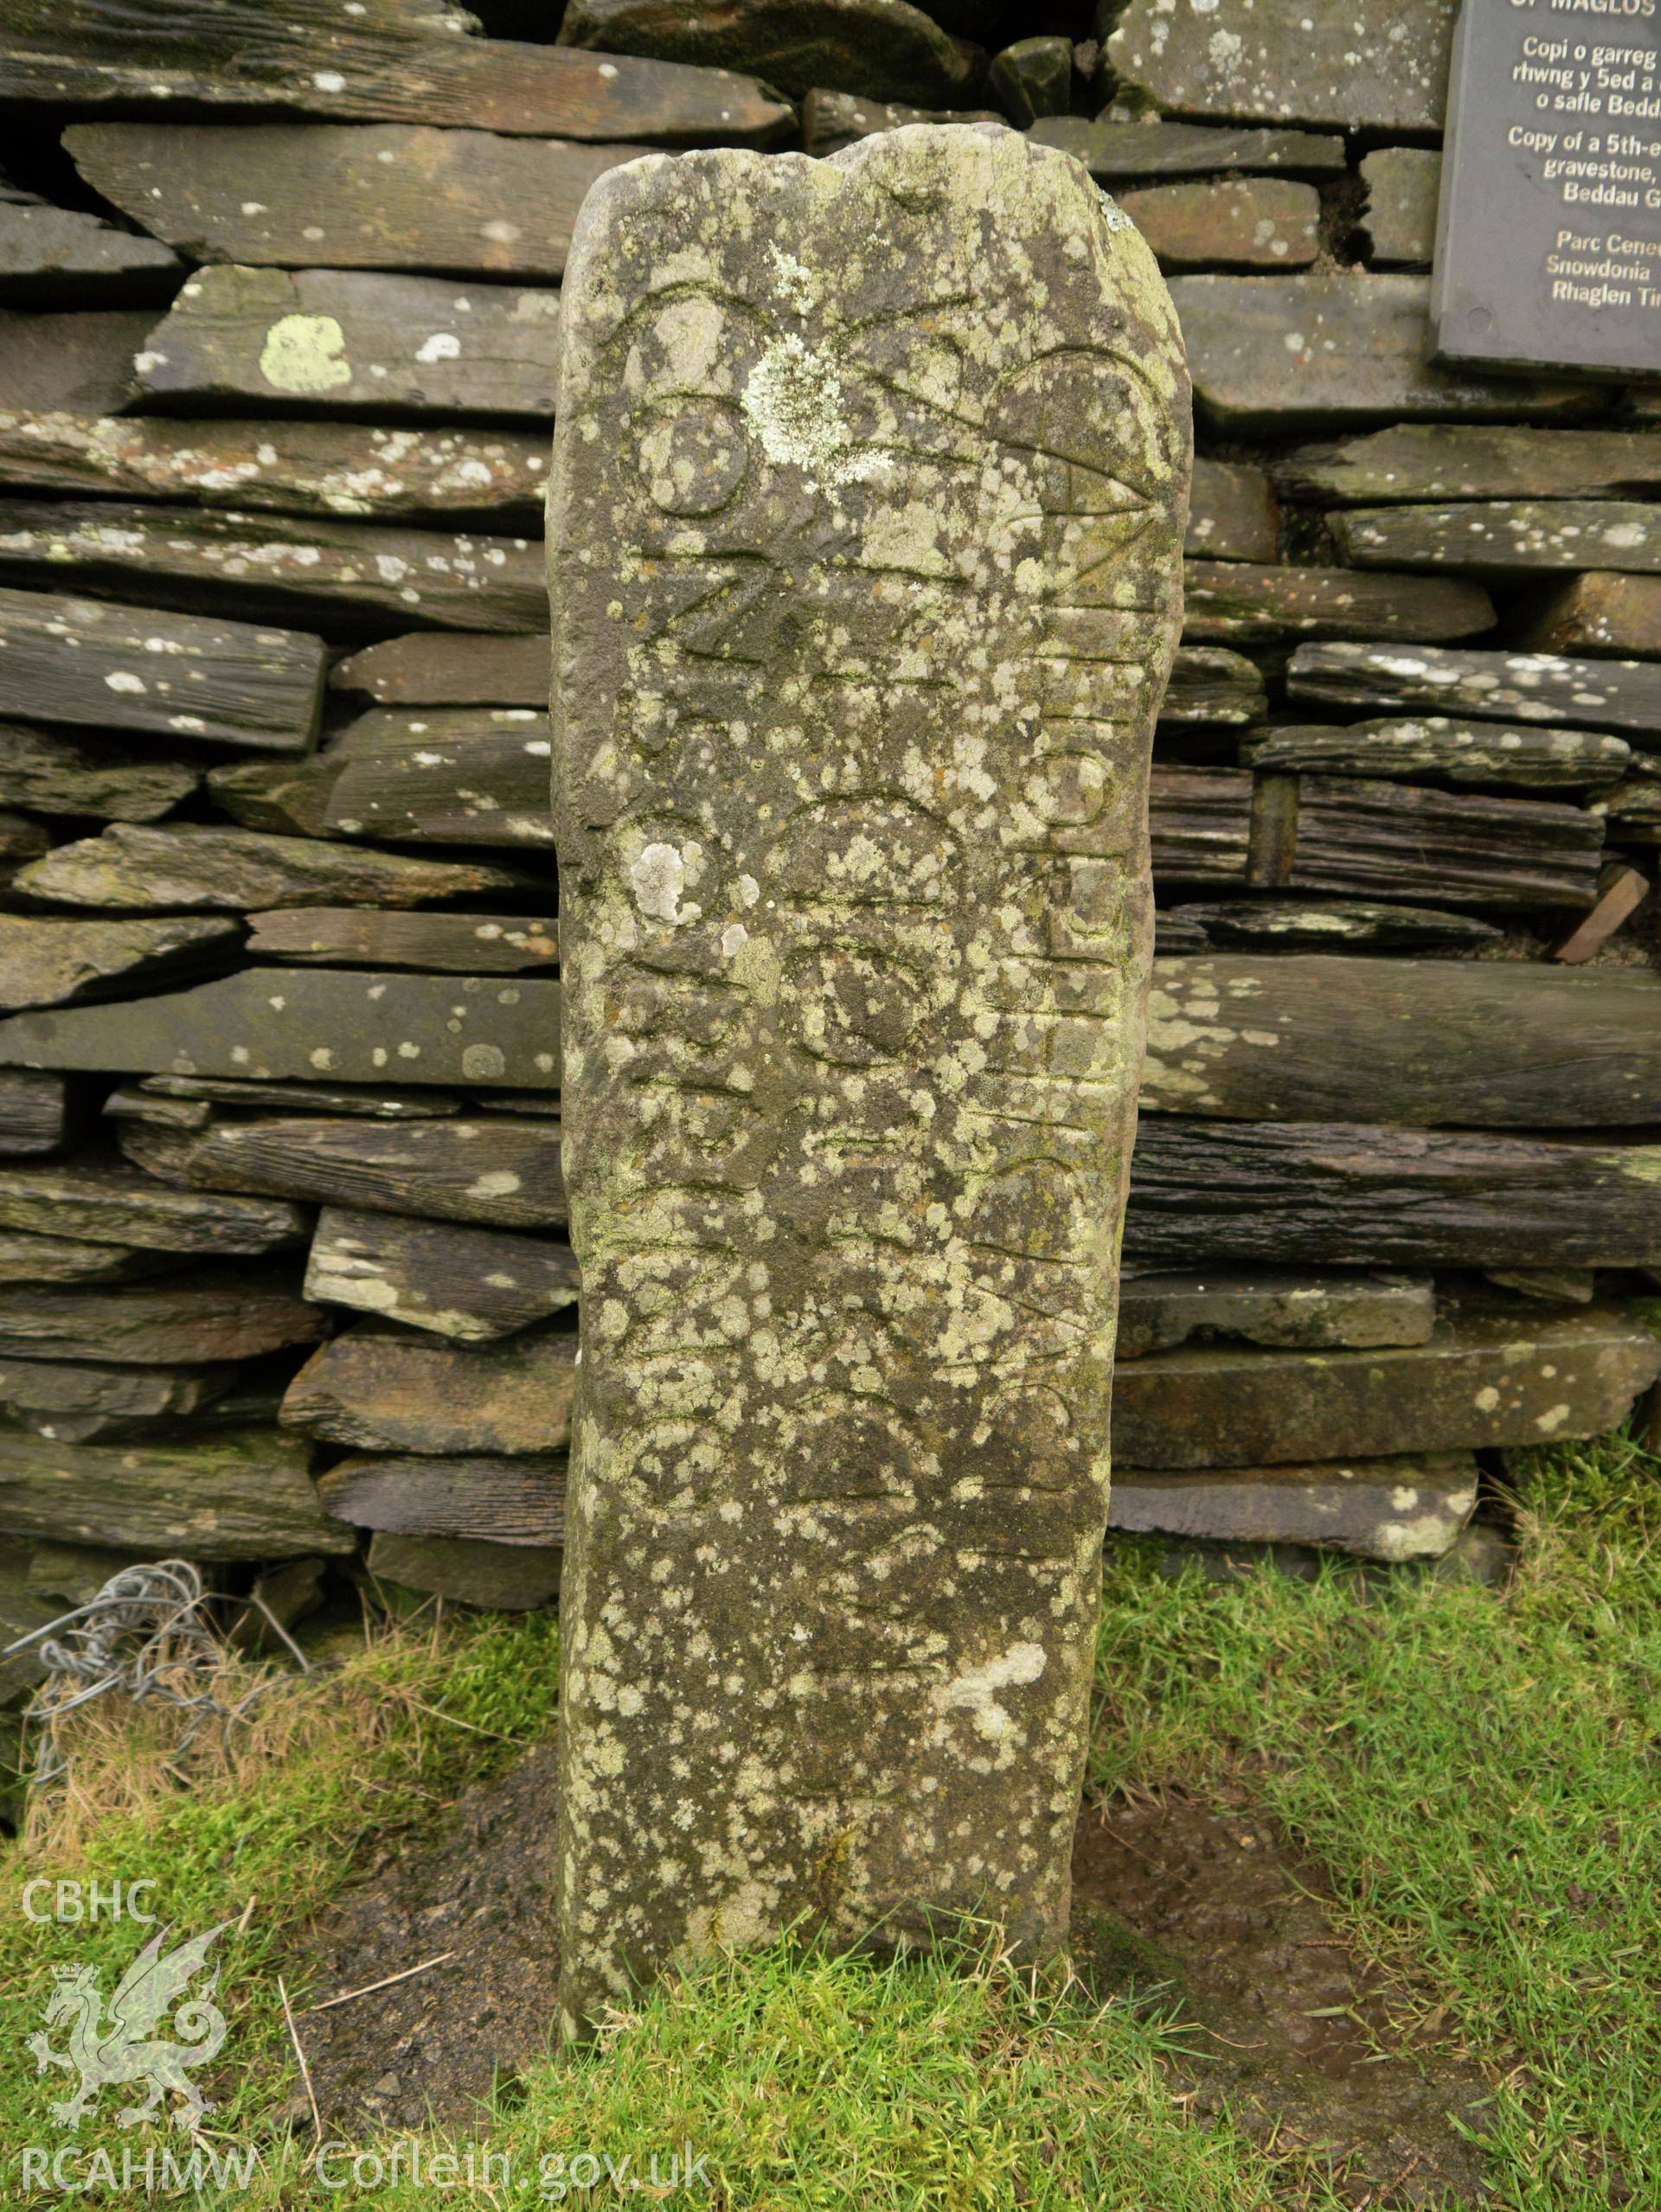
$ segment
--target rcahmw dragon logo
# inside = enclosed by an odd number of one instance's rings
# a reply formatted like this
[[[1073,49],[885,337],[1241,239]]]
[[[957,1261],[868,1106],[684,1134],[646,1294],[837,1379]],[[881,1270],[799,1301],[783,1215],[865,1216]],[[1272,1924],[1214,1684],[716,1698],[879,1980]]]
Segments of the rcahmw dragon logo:
[[[175,2125],[195,2132],[209,2106],[189,2075],[219,2053],[228,2030],[225,2017],[211,2000],[218,1981],[218,1969],[195,1996],[184,1997],[191,1980],[204,1969],[208,1948],[231,1922],[227,1921],[163,1954],[168,1927],[158,1931],[126,1969],[106,2010],[94,1969],[86,1964],[57,1967],[44,2017],[48,2030],[68,2022],[67,2050],[54,2049],[45,2031],[35,2034],[28,2043],[41,2072],[54,2065],[80,2075],[75,2093],[51,2107],[55,2121],[74,2129],[106,2085],[145,2083],[148,2098],[118,2113],[119,2125],[130,2127],[157,2116],[171,2091],[186,2100],[170,2114]],[[163,2040],[151,2033],[176,2004],[170,2026],[178,2041]]]

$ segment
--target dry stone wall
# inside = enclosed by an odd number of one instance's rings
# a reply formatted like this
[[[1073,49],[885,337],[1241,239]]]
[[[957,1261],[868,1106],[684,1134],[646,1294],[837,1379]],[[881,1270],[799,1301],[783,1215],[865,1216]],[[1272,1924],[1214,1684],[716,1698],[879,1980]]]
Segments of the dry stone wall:
[[[577,1281],[560,1182],[558,894],[551,826],[542,529],[565,249],[587,185],[640,149],[728,144],[822,154],[922,116],[996,117],[1073,156],[1129,210],[1171,277],[1199,404],[1185,632],[1157,740],[1151,811],[1158,932],[1148,1076],[1126,1235],[1114,1516],[1125,1526],[1227,1542],[1323,1542],[1393,1561],[1445,1551],[1470,1513],[1483,1453],[1607,1427],[1653,1381],[1658,1355],[1628,1303],[1661,1266],[1661,991],[1651,878],[1661,830],[1661,402],[1653,392],[1437,369],[1427,355],[1427,256],[1452,6],[1432,0],[1299,13],[1230,0],[1019,10],[992,0],[587,0],[465,12],[434,0],[294,0],[279,10],[168,0],[15,0],[0,22],[0,93],[10,123],[0,237],[0,1609],[25,1628],[131,1557],[184,1551],[296,1610],[361,1561],[385,1581],[484,1604],[540,1605],[557,1590]]]

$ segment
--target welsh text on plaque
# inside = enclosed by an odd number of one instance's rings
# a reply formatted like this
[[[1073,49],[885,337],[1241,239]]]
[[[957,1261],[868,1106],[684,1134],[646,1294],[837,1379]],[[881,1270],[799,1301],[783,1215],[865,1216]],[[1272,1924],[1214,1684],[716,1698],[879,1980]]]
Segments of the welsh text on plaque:
[[[1433,299],[1435,350],[1443,361],[1661,376],[1661,0],[1465,0],[1454,42]]]

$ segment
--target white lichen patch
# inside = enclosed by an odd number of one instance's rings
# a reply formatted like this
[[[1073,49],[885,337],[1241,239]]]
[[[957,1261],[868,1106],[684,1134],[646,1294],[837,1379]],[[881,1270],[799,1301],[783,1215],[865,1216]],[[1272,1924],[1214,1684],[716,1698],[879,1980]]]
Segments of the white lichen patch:
[[[260,374],[274,390],[298,395],[321,394],[351,382],[353,369],[345,355],[345,334],[337,318],[328,315],[292,313],[281,317],[268,328],[258,360]]]
[[[742,414],[773,465],[799,469],[813,490],[869,481],[885,468],[887,457],[882,452],[857,444],[843,414],[843,380],[834,357],[792,332],[769,341],[745,386],[741,401]]]
[[[700,909],[695,906],[683,909],[681,902],[687,882],[686,859],[681,849],[664,841],[646,843],[631,864],[629,874],[636,904],[643,915],[674,926],[696,919]]]

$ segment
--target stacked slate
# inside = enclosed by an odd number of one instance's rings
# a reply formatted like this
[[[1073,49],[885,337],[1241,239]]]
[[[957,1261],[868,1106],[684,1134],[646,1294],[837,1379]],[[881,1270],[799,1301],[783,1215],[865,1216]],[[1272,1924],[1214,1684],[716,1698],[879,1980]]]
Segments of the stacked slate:
[[[730,143],[813,154],[921,120],[1023,130],[1078,157],[1144,231],[1174,279],[1199,398],[1185,636],[1160,721],[1151,807],[1161,952],[1126,1247],[1114,1516],[1121,1528],[1240,1546],[1311,1543],[1402,1561],[1446,1552],[1473,1511],[1485,1452],[1606,1427],[1654,1378],[1657,1349],[1623,1302],[1661,1263],[1661,988],[1651,881],[1661,837],[1661,406],[1602,386],[1441,369],[1428,356],[1427,298],[1452,0],[1374,0],[1276,22],[1249,0],[1050,11],[1036,35],[1002,0],[570,0],[497,39],[440,0],[299,0],[260,19],[201,0],[16,0],[0,28],[0,98],[25,125],[0,208],[0,1593],[19,1621],[126,1559],[179,1551],[304,1602],[351,1572],[478,1604],[542,1605],[557,1593],[577,1285],[559,1166],[558,886],[550,828],[542,520],[563,260],[587,184],[644,151]]]

